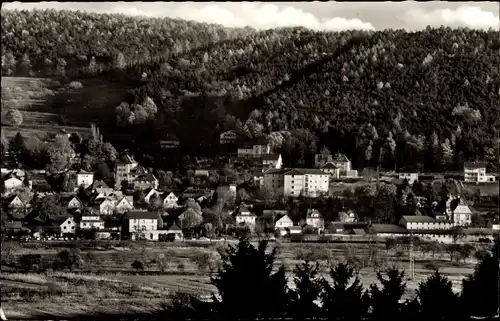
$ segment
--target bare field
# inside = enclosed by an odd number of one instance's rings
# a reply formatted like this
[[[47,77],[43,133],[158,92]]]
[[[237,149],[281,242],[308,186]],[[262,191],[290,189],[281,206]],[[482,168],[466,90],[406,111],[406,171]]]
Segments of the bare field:
[[[2,122],[2,130],[7,137],[12,137],[19,131],[25,136],[31,136],[35,135],[43,137],[47,133],[58,133],[63,129],[69,132],[88,133],[90,123],[105,124],[114,121],[114,107],[122,101],[126,91],[133,86],[109,81],[105,79],[88,79],[80,80],[84,88],[68,90],[53,80],[46,78],[2,77],[1,81],[2,91],[2,117],[10,109],[15,108],[22,112],[24,121],[20,127],[12,127]]]
[[[101,251],[82,251],[83,267],[81,272],[17,273],[0,273],[3,308],[6,315],[14,317],[22,312],[25,316],[43,313],[60,316],[67,316],[91,311],[95,313],[152,312],[169,302],[169,296],[177,291],[200,295],[205,297],[211,294],[215,289],[210,283],[208,270],[203,270],[197,263],[197,257],[207,253],[216,253],[216,248],[223,244],[202,247],[167,244],[163,247],[158,244],[151,248],[146,244],[141,248],[123,248]],[[419,282],[424,281],[431,272],[428,261],[438,262],[441,271],[449,277],[456,292],[461,291],[461,280],[472,272],[476,260],[469,260],[458,265],[450,262],[448,254],[440,253],[433,258],[417,252],[415,264],[415,277],[407,282],[407,290],[406,297],[413,297]],[[328,263],[345,260],[346,245],[321,244],[275,243],[280,247],[277,265],[283,263],[286,267],[289,286],[293,287],[293,276],[291,272],[295,265],[304,262],[297,258],[297,250],[312,249],[324,252],[327,257],[319,260],[322,268],[322,275],[328,279]],[[384,266],[394,265],[407,271],[409,266],[408,258],[388,251],[380,245],[379,256]],[[15,257],[29,253],[38,253],[47,258],[53,257],[61,249],[24,249],[10,254]],[[372,266],[360,269],[360,276],[365,288],[376,281],[375,270]],[[141,260],[146,268],[144,274],[136,275],[130,264],[135,260]],[[354,256],[361,256],[366,252],[365,245],[359,244],[351,248]],[[162,273],[154,260],[162,257],[165,262]]]

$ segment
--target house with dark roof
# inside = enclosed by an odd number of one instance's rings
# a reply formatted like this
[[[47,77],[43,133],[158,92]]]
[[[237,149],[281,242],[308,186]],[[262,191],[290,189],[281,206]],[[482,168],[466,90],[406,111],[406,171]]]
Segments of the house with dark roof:
[[[87,189],[91,191],[92,192],[96,192],[103,193],[107,195],[112,192],[113,192],[113,188],[110,188],[104,181],[100,180],[95,180]]]
[[[240,205],[238,209],[233,215],[233,216],[235,220],[236,226],[245,225],[249,227],[252,231],[255,227],[256,220],[257,216],[251,211],[251,208],[245,205]]]
[[[133,156],[127,155],[125,155],[117,161],[115,167],[115,186],[120,187],[122,181],[126,181],[128,182],[132,180],[133,179],[129,178],[131,171],[137,167],[138,166],[138,162],[134,160]]]
[[[419,179],[419,171],[413,166],[407,166],[401,168],[398,173],[398,179],[400,180],[404,180],[406,179],[410,185],[411,185]]]
[[[327,162],[327,163],[321,166],[320,169],[325,173],[329,174],[331,178],[335,179],[339,179],[340,177],[340,168],[339,168],[331,162]]]
[[[237,131],[230,130],[228,131],[222,132],[219,137],[219,140],[221,145],[228,144],[232,144],[236,143],[236,142],[241,135],[236,132]]]
[[[259,157],[262,155],[271,153],[270,143],[268,139],[264,137],[259,138],[248,141],[241,142],[237,150],[238,157]]]
[[[262,157],[262,163],[263,171],[273,168],[276,169],[280,169],[282,166],[282,159],[281,154],[263,154]]]
[[[81,210],[85,207],[84,206],[83,202],[75,195],[70,195],[66,196],[63,196],[59,198],[59,204],[69,210]]]
[[[310,209],[307,211],[306,218],[306,225],[311,226],[314,228],[321,230],[324,229],[325,225],[324,219],[320,212],[315,209]]]

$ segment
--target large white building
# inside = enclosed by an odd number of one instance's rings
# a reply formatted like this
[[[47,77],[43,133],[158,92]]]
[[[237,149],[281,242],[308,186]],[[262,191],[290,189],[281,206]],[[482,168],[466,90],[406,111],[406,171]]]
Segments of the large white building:
[[[296,197],[303,195],[303,196],[316,197],[328,192],[329,184],[329,175],[318,169],[309,169],[297,168],[295,169],[271,169],[264,172],[263,185],[269,190],[281,195]]]
[[[81,170],[76,174],[77,186],[76,190],[78,187],[83,186],[85,189],[92,185],[94,178],[94,173]]]
[[[486,173],[486,162],[464,162],[464,181],[467,182],[483,183],[486,182],[495,182],[495,176],[490,174],[490,175]]]

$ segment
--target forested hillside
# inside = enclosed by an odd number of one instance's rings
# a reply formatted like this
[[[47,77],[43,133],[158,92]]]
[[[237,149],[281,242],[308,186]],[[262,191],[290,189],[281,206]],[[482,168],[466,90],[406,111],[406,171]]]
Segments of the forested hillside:
[[[112,67],[122,67],[148,63],[170,55],[188,51],[200,47],[208,46],[213,43],[236,37],[240,38],[255,32],[251,29],[236,29],[215,25],[165,18],[158,19],[150,18],[139,18],[114,14],[98,14],[75,11],[35,10],[30,11],[2,10],[1,18],[2,36],[2,74],[28,75],[29,74],[41,76],[51,74],[83,75],[88,73],[95,74],[107,70]]]
[[[167,133],[175,133],[181,141],[181,148],[184,153],[198,156],[214,154],[219,132],[237,128],[249,136],[269,135],[277,151],[284,154],[285,166],[311,165],[312,155],[326,146],[333,152],[340,151],[352,158],[355,167],[377,166],[393,169],[408,165],[416,165],[427,171],[460,169],[464,160],[487,159],[493,171],[497,135],[500,130],[500,73],[500,35],[498,31],[440,28],[411,33],[399,29],[373,32],[316,32],[300,28],[287,28],[257,32],[250,29],[232,29],[168,19],[147,19],[122,16],[49,11],[2,13],[2,73],[8,72],[11,53],[23,66],[23,54],[36,55],[50,60],[65,57],[76,61],[84,55],[89,59],[83,66],[97,74],[91,58],[109,59],[111,66],[130,77],[142,78],[144,84],[132,92],[116,110],[117,124],[122,131],[136,133],[138,145],[146,149]]]

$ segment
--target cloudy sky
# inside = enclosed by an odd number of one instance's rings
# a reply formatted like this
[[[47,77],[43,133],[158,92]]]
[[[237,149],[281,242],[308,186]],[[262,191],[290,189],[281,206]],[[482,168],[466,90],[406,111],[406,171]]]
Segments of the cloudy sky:
[[[422,29],[428,25],[435,26],[466,27],[478,29],[500,28],[499,4],[494,2],[447,2],[443,1],[425,2],[382,2],[378,3],[350,2],[281,2],[277,3],[269,2],[206,2],[202,3],[184,2],[79,2],[44,2],[34,3],[2,2],[2,9],[16,9],[49,8],[88,11],[103,13],[121,13],[133,15],[154,16],[164,16],[213,23],[217,23],[232,27],[240,27],[249,26],[260,29],[289,26],[302,26],[313,29],[322,30],[367,29],[403,28],[410,30]]]

